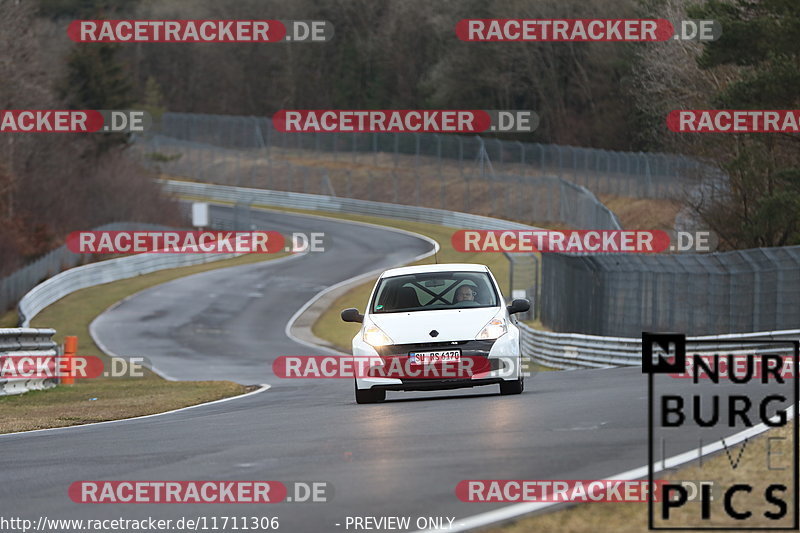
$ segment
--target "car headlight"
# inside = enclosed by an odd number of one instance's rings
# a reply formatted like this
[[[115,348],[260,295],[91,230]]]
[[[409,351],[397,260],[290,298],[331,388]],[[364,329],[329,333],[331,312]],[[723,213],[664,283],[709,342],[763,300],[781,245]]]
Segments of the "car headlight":
[[[505,319],[495,317],[486,324],[476,337],[477,340],[485,340],[496,339],[507,333],[508,329]]]
[[[363,332],[363,340],[368,344],[374,347],[378,347],[393,344],[393,340],[387,336],[379,327],[374,324],[371,323],[365,324]]]

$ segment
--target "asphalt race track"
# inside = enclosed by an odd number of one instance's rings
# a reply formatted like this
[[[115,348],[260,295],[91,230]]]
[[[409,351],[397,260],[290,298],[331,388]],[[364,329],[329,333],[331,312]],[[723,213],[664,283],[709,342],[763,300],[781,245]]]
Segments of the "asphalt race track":
[[[253,220],[261,228],[285,231],[326,231],[326,251],[289,259],[211,271],[172,281],[139,293],[104,314],[95,324],[96,336],[112,351],[121,355],[146,355],[159,371],[177,379],[228,379],[247,384],[270,383],[271,389],[244,398],[138,420],[0,437],[2,476],[0,497],[3,507],[22,517],[83,518],[171,518],[207,516],[279,516],[281,532],[344,532],[346,516],[411,516],[412,528],[417,517],[450,517],[458,520],[508,504],[460,503],[453,492],[458,481],[468,479],[604,479],[647,463],[646,380],[639,368],[541,373],[526,382],[525,394],[501,398],[497,386],[438,393],[389,393],[385,404],[356,406],[350,380],[280,380],[270,373],[271,360],[280,355],[310,354],[310,349],[285,337],[285,323],[307,301],[323,288],[364,272],[398,265],[430,249],[430,244],[405,234],[295,215],[264,213]],[[75,480],[236,480],[325,481],[333,485],[333,499],[327,503],[281,503],[273,505],[91,505],[72,503],[66,491]],[[697,437],[689,431],[672,441],[669,456],[696,448]],[[739,429],[719,429],[718,437]]]
[[[430,250],[431,244],[409,234],[390,232],[373,227],[301,216],[266,212],[254,212],[252,223],[261,228],[284,232],[325,232],[325,251],[210,272],[181,279],[146,290],[99,317],[94,325],[95,335],[110,350],[121,355],[142,355],[148,357],[156,369],[172,378],[189,380],[210,379],[226,379],[246,384],[269,383],[278,388],[271,370],[272,359],[280,355],[308,355],[328,353],[297,344],[285,336],[284,330],[289,318],[305,303],[323,289],[360,274],[402,264]]]

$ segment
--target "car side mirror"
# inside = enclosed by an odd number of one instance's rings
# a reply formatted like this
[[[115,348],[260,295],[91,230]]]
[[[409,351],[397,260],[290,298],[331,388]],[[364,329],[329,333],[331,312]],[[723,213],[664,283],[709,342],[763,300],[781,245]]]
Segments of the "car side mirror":
[[[526,299],[514,299],[510,305],[507,308],[509,315],[522,312],[527,312],[530,308],[530,301]]]
[[[348,308],[341,311],[341,319],[346,322],[363,323],[364,315],[360,314],[356,308]]]

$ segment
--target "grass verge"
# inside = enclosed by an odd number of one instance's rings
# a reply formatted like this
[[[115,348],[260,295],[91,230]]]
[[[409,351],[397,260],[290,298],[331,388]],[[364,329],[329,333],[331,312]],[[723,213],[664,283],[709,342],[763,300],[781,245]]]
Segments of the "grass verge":
[[[250,388],[228,381],[168,381],[146,369],[143,377],[76,379],[74,385],[65,385],[42,391],[32,391],[21,395],[0,397],[0,410],[4,413],[0,423],[0,433],[5,433],[67,426],[147,415],[238,395],[247,392]],[[80,290],[65,297],[42,311],[32,322],[32,327],[50,327],[56,329],[55,341],[62,343],[64,335],[76,335],[79,339],[79,355],[101,357],[106,363],[109,358],[95,345],[88,331],[90,322],[111,305],[127,296],[156,285],[181,277],[210,270],[274,259],[286,254],[263,255],[253,254],[221,261],[161,271]],[[15,320],[9,327],[17,326]]]
[[[15,309],[12,309],[1,315],[0,316],[0,328],[13,328],[17,327],[18,323],[18,315]]]
[[[677,201],[665,199],[641,198],[634,198],[599,194],[598,198],[603,204],[616,214],[623,228],[628,229],[655,230],[674,230],[676,216],[682,210],[682,205]]]

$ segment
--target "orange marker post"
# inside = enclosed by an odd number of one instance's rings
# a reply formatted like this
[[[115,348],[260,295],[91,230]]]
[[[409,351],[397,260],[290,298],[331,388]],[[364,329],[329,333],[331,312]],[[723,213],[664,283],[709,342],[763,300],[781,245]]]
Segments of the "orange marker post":
[[[74,378],[71,374],[73,371],[73,364],[72,359],[75,355],[77,351],[78,339],[76,336],[67,336],[64,338],[63,353],[63,357],[66,362],[66,368],[68,368],[68,375],[61,378],[61,384],[66,384],[70,385],[74,384]]]

